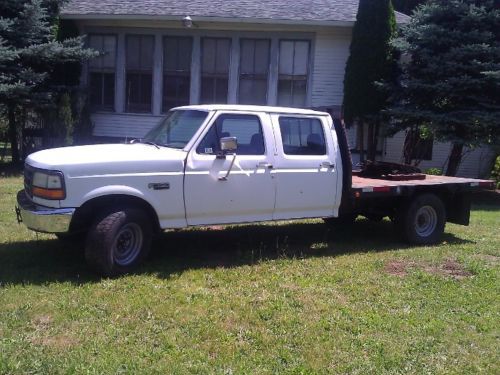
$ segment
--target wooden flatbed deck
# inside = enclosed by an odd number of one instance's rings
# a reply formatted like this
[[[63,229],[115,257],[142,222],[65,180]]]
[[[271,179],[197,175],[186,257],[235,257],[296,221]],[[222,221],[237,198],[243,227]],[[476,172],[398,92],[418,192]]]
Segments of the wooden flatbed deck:
[[[352,189],[360,189],[382,187],[414,186],[427,186],[432,185],[455,184],[469,184],[470,187],[480,186],[484,188],[494,187],[494,182],[489,180],[482,180],[457,177],[426,175],[426,179],[398,181],[368,178],[357,176],[352,176]]]

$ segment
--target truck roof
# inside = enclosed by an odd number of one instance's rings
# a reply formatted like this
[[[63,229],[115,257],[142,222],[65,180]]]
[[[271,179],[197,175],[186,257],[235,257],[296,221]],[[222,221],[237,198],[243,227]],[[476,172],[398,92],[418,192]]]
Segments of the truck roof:
[[[306,109],[287,107],[262,106],[254,105],[223,104],[208,104],[206,105],[193,105],[177,107],[172,109],[189,109],[193,110],[216,111],[220,110],[229,111],[259,112],[275,113],[288,114],[311,115],[320,116],[328,116],[329,114],[325,112],[318,111]]]

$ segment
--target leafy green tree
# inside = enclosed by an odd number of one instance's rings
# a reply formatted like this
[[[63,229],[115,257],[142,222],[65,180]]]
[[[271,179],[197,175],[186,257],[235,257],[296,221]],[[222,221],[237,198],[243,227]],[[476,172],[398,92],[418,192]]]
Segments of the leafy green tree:
[[[383,81],[390,80],[393,74],[394,60],[390,40],[394,34],[396,27],[394,11],[390,0],[360,0],[350,48],[350,55],[347,62],[344,81],[344,97],[343,104],[345,121],[349,125],[356,121],[358,132],[358,143],[361,161],[364,161],[364,127],[368,123],[368,158],[374,160],[375,152],[381,110],[386,107],[387,99],[387,93],[380,89],[378,83]]]
[[[59,99],[52,84],[51,75],[55,68],[71,62],[79,62],[95,56],[96,52],[84,48],[83,38],[79,37],[69,38],[62,40],[57,40],[58,22],[58,12],[64,0],[1,0],[0,6],[0,108],[6,113],[9,126],[9,138],[11,145],[13,162],[19,162],[20,158],[18,147],[18,135],[21,125],[20,119],[27,111],[56,104]]]
[[[484,144],[498,144],[500,135],[500,11],[493,0],[432,0],[416,10],[410,23],[403,29],[402,36],[394,42],[405,58],[401,59],[401,68],[403,73],[399,87],[394,91],[393,104],[390,111],[396,120],[392,124],[392,133],[407,128],[409,124],[417,124],[421,133],[429,135],[440,141],[452,143],[446,175],[455,175],[460,164],[465,146],[474,147]]]

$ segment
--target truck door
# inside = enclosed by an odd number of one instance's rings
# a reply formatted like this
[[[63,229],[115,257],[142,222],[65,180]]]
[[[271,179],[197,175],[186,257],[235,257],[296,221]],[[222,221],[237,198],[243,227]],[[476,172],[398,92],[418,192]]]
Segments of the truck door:
[[[277,187],[275,210],[272,218],[276,220],[281,219],[315,217],[326,217],[336,215],[340,201],[340,189],[341,183],[338,179],[339,175],[337,166],[340,162],[335,134],[332,128],[331,118],[327,116],[305,116],[282,114],[272,114],[273,127],[277,142],[277,153],[274,164],[273,173]]]
[[[186,216],[188,225],[198,225],[228,223],[249,222],[271,220],[274,208],[275,198],[275,185],[271,173],[274,156],[274,141],[269,114],[243,114],[239,112],[219,112],[214,117],[212,121],[188,155],[185,173],[185,196]],[[220,151],[220,141],[221,137],[236,137],[238,146],[235,155],[227,155],[222,158],[217,156]]]

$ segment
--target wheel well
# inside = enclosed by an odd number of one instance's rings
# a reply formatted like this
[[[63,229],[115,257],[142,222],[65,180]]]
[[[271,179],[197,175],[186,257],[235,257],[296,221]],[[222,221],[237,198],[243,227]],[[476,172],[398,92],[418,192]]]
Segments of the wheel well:
[[[137,197],[126,195],[118,195],[110,195],[94,198],[84,203],[81,207],[77,208],[71,222],[70,228],[70,232],[76,232],[85,230],[89,228],[97,214],[115,207],[136,207],[144,210],[151,219],[153,226],[153,231],[156,232],[160,231],[160,226],[158,217],[155,210],[149,203],[142,199]]]

